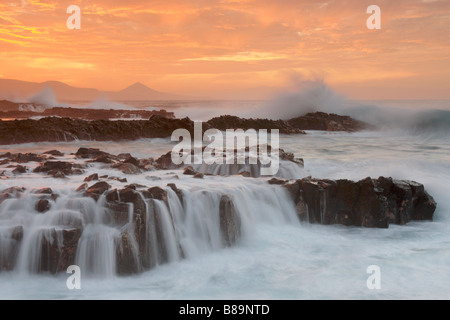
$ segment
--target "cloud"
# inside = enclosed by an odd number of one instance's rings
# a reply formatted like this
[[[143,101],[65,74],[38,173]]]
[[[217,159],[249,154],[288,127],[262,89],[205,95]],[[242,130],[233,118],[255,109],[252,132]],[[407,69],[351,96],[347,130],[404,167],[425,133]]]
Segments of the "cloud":
[[[286,59],[288,55],[280,54],[276,54],[268,52],[238,52],[238,53],[231,55],[215,56],[207,57],[193,58],[183,59],[180,61],[224,61],[245,62],[258,61],[271,60],[275,60]]]
[[[276,2],[269,0],[176,0],[170,1],[58,0],[8,0],[0,4],[0,40],[1,44],[0,63],[4,74],[32,81],[44,81],[51,77],[58,80],[69,78],[86,86],[96,86],[100,83],[118,88],[139,81],[152,84],[166,91],[188,90],[202,86],[206,92],[216,83],[203,81],[199,74],[215,75],[217,79],[230,78],[229,83],[220,82],[221,86],[234,86],[241,74],[254,75],[239,83],[242,89],[265,86],[281,86],[287,82],[279,75],[288,70],[298,70],[307,74],[319,73],[329,84],[344,84],[393,79],[402,80],[422,76],[433,80],[423,84],[423,92],[431,92],[440,80],[450,76],[448,24],[450,1],[414,0],[377,0],[382,12],[382,29],[371,33],[366,27],[368,3],[357,0],[285,0]],[[66,26],[66,6],[76,3],[81,7],[82,29],[71,33]],[[13,64],[9,61],[23,61],[19,64]],[[81,71],[74,75],[74,70]]]
[[[54,68],[59,69],[81,69],[85,70],[90,69],[95,69],[95,65],[90,63],[86,63],[74,61],[66,59],[54,58],[36,58],[28,62],[28,66],[33,68],[52,69]]]

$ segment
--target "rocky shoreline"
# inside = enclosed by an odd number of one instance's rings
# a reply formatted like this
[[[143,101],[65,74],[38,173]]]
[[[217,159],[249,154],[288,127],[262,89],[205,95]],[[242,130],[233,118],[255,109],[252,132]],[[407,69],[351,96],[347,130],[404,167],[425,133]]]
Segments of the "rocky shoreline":
[[[156,115],[171,119],[175,119],[174,112],[169,112],[163,109],[147,111],[147,110],[106,109],[72,108],[74,107],[60,107],[46,108],[43,106],[32,104],[23,104],[5,103],[5,101],[0,101],[0,114],[0,119],[26,119],[34,117],[65,117],[74,119],[93,120],[127,119],[146,119],[154,115]],[[11,104],[17,108],[11,110]],[[35,111],[42,109],[44,111]],[[5,105],[5,109],[1,108]],[[25,110],[27,109],[34,109],[32,110]]]
[[[113,155],[98,149],[81,148],[71,156],[73,161],[57,150],[51,150],[41,154],[18,154],[8,153],[0,155],[1,165],[7,166],[11,171],[0,173],[5,180],[18,175],[37,174],[62,179],[72,175],[86,175],[86,171],[94,162],[104,167],[122,172],[127,178],[102,175],[91,171],[75,192],[82,203],[92,203],[105,209],[107,219],[102,223],[119,231],[114,244],[117,274],[124,275],[139,273],[169,261],[170,252],[166,245],[165,231],[176,229],[174,218],[174,205],[184,216],[187,205],[185,199],[187,191],[179,188],[178,183],[168,183],[156,177],[151,185],[133,183],[133,176],[147,172],[166,170],[165,155],[157,159],[138,159],[129,154]],[[437,205],[432,196],[427,193],[423,185],[417,182],[381,177],[376,179],[368,178],[359,181],[316,179],[310,177],[296,180],[286,180],[275,178],[260,181],[268,185],[277,185],[286,191],[286,199],[295,210],[300,221],[314,224],[351,226],[373,228],[388,228],[390,224],[403,225],[411,221],[431,221]],[[61,226],[45,229],[45,236],[40,237],[41,258],[36,271],[56,273],[65,271],[69,265],[74,264],[80,240],[87,225],[79,218],[65,219]],[[232,195],[225,192],[219,192],[216,210],[219,216],[217,221],[223,247],[236,245],[242,235],[242,218]],[[26,197],[34,199],[34,213],[43,215],[55,208],[61,195],[47,187],[36,190],[16,186],[0,191],[0,207],[3,202]],[[0,270],[14,270],[21,242],[24,237],[24,226],[18,224],[9,228],[3,237],[7,235],[8,249],[0,254]],[[180,174],[189,179],[207,179],[206,175],[188,166]],[[283,159],[300,166],[304,164],[291,154],[281,151]],[[184,257],[182,246],[178,244],[176,256]],[[170,216],[169,221],[163,214],[164,209]],[[241,174],[246,179],[253,179],[251,175]]]
[[[82,140],[95,141],[113,141],[134,140],[142,138],[165,138],[170,137],[174,130],[184,128],[193,134],[195,122],[188,118],[177,119],[154,113],[148,120],[131,120],[127,121],[121,120],[114,121],[106,120],[85,120],[68,118],[48,117],[37,120],[26,119],[26,120],[0,121],[0,144],[4,145],[46,141],[50,142]],[[317,112],[286,121],[282,120],[256,119],[245,119],[232,116],[225,116],[217,117],[203,123],[203,131],[213,128],[221,130],[232,129],[269,129],[278,129],[281,134],[305,134],[304,130],[317,130],[353,132],[371,128],[368,124],[358,121],[346,116]]]

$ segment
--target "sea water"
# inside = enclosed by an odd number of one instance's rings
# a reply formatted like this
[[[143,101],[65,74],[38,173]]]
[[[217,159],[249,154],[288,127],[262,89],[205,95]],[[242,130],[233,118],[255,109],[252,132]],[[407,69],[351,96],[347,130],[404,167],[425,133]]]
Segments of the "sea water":
[[[243,195],[237,204],[248,218],[243,236],[234,247],[209,246],[206,250],[199,244],[192,244],[192,254],[185,259],[176,259],[138,275],[119,277],[110,270],[106,276],[82,273],[82,290],[68,290],[66,286],[67,274],[62,273],[55,276],[16,271],[0,273],[0,299],[30,299],[360,299],[450,299],[450,293],[450,142],[447,131],[392,129],[388,130],[351,133],[309,132],[305,135],[280,136],[280,147],[305,159],[305,167],[301,172],[302,176],[337,179],[342,178],[357,180],[367,177],[389,176],[398,179],[408,179],[423,183],[438,205],[433,222],[413,222],[403,226],[392,225],[387,229],[370,229],[353,227],[309,225],[293,220],[296,212],[287,203],[290,199],[276,186],[269,186],[263,178],[258,179],[239,177],[208,177],[204,180],[190,179],[179,172],[151,172],[136,177],[128,176],[129,181],[149,185],[165,185],[172,181],[191,194],[191,201],[198,202],[198,211],[191,213],[193,217],[200,212],[207,214],[209,200],[201,191],[206,189]],[[147,139],[131,142],[80,142],[2,146],[0,152],[41,152],[52,148],[68,153],[74,152],[81,146],[97,147],[111,153],[129,152],[140,158],[160,155],[170,150],[172,145],[168,139]],[[108,168],[92,167],[84,176],[75,176],[66,181],[34,175],[0,181],[0,190],[15,185],[39,188],[49,186],[59,193],[69,195],[89,172],[112,173]],[[372,265],[379,266],[381,271],[381,290],[370,290],[367,286],[367,268]],[[144,178],[151,175],[158,176],[163,180],[151,180]],[[180,179],[171,180],[174,173],[179,175]]]

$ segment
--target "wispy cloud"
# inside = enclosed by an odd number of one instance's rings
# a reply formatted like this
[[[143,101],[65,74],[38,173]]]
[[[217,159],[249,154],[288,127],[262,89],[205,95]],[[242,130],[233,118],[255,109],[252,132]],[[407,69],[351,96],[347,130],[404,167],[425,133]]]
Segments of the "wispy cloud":
[[[286,59],[288,55],[269,53],[271,52],[241,52],[231,55],[215,56],[205,57],[193,58],[183,59],[180,61],[224,61],[245,62],[258,61]]]

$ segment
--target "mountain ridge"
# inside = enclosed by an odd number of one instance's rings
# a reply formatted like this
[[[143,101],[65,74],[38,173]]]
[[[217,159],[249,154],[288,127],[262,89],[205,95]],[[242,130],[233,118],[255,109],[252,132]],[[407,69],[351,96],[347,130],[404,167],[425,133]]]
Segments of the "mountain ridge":
[[[13,79],[8,79],[0,78],[0,99],[25,102],[44,91],[46,88],[50,88],[58,101],[67,101],[96,100],[105,98],[118,101],[160,100],[179,100],[188,99],[188,97],[165,92],[161,92],[151,88],[140,82],[137,82],[119,91],[103,91],[93,88],[83,88],[72,86],[63,82],[59,81],[31,82]]]

